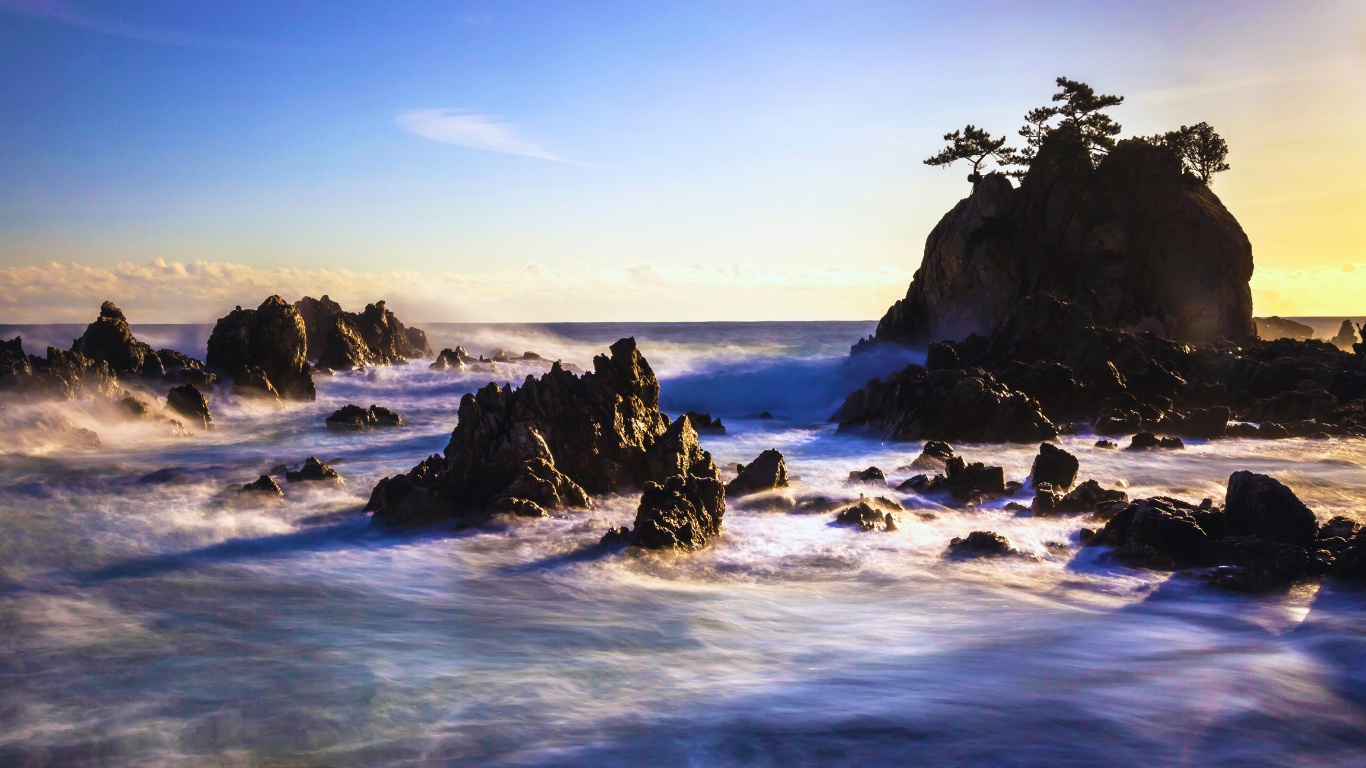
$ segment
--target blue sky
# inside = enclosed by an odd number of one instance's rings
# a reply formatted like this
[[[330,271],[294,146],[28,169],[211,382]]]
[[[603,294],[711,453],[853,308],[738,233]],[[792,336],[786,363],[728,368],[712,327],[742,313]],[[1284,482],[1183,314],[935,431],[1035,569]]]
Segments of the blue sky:
[[[1338,284],[1332,272],[1361,254],[1366,206],[1365,26],[1359,2],[950,3],[542,3],[122,2],[0,0],[0,283],[0,322],[78,319],[92,314],[100,290],[146,320],[206,320],[277,290],[288,297],[328,291],[354,302],[378,292],[424,320],[621,320],[874,318],[904,291],[931,226],[967,189],[963,171],[922,166],[944,132],[970,122],[1013,134],[1025,109],[1049,100],[1052,78],[1064,73],[1130,98],[1116,113],[1128,132],[1146,133],[1208,119],[1230,140],[1233,168],[1214,187],[1252,236],[1260,273],[1278,278],[1258,295],[1259,307],[1297,313],[1287,276]],[[1347,143],[1357,157],[1329,159],[1330,142]]]

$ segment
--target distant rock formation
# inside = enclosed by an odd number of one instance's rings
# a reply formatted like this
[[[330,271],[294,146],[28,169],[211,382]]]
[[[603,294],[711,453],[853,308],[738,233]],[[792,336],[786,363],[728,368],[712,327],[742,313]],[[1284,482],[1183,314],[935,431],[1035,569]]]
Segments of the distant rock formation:
[[[238,308],[218,320],[208,341],[206,363],[234,381],[234,391],[242,390],[291,399],[313,400],[317,395],[307,357],[306,327],[300,312],[277,295],[271,295],[255,310]]]
[[[443,455],[433,455],[406,474],[385,478],[375,486],[367,507],[378,520],[396,523],[418,523],[453,519],[476,525],[498,511],[537,517],[553,507],[585,507],[591,495],[638,489],[650,481],[662,482],[673,476],[717,478],[720,474],[686,418],[672,423],[658,408],[659,383],[631,337],[612,344],[609,355],[596,356],[593,371],[578,377],[557,364],[538,379],[528,376],[520,388],[505,388],[492,383],[461,399],[457,423]]]
[[[68,352],[52,347],[47,348],[45,357],[24,354],[21,336],[7,341],[0,340],[0,390],[47,398],[75,399],[92,396],[114,397],[121,396],[122,391],[117,377],[107,362],[93,360],[78,352]]]
[[[1254,318],[1257,336],[1264,340],[1272,340],[1284,338],[1303,341],[1314,337],[1315,331],[1311,326],[1287,319],[1273,316],[1266,318]]]
[[[1350,319],[1344,319],[1338,333],[1328,342],[1345,352],[1352,352],[1355,344],[1358,342],[1358,330]]]
[[[416,358],[431,357],[433,352],[422,329],[405,327],[382,301],[367,305],[364,311],[358,314],[345,311],[325,294],[320,300],[305,296],[294,305],[305,322],[308,360],[316,361],[320,369],[341,370],[368,365],[388,365]]]
[[[924,257],[904,298],[893,305],[879,323],[872,341],[915,345],[988,333],[1026,296],[1047,291],[1080,306],[1101,326],[1154,331],[1168,338],[1191,342],[1253,337],[1249,281],[1253,270],[1251,244],[1240,226],[1206,184],[1183,174],[1164,152],[1141,141],[1120,142],[1095,169],[1070,157],[1066,142],[1046,142],[1017,190],[1004,175],[992,173],[977,182],[972,193],[944,216],[928,237]]]
[[[138,341],[132,334],[124,313],[111,301],[105,301],[96,320],[89,324],[81,337],[73,341],[71,351],[79,353],[96,362],[106,362],[115,373],[120,376],[135,375],[159,378],[164,375],[165,371],[161,358],[148,344]]]

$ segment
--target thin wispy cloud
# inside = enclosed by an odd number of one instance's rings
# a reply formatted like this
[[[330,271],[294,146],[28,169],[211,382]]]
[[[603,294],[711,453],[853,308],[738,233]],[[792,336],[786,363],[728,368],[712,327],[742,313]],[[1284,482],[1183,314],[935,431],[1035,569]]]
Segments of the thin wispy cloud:
[[[76,27],[100,34],[164,45],[191,48],[255,52],[277,51],[279,46],[253,41],[205,36],[168,28],[133,25],[91,14],[64,0],[0,0],[0,12],[12,14]]]
[[[403,112],[396,117],[396,124],[403,130],[428,140],[482,150],[562,162],[573,162],[557,154],[550,145],[525,136],[518,126],[500,121],[492,115],[467,113],[451,109],[417,109]]]

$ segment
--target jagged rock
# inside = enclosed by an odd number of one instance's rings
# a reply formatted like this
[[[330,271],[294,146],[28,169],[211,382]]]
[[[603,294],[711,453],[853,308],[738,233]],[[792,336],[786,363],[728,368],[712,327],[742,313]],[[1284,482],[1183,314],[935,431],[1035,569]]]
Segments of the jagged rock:
[[[1040,443],[1040,451],[1033,463],[1030,476],[1032,482],[1036,487],[1041,483],[1049,484],[1054,490],[1065,494],[1074,484],[1079,468],[1079,462],[1074,455],[1050,443]]]
[[[857,470],[849,472],[848,481],[852,483],[864,483],[886,485],[886,479],[885,475],[881,469],[875,466],[871,466],[863,470]]]
[[[167,408],[183,417],[193,424],[203,429],[210,429],[214,426],[207,400],[199,390],[190,384],[184,384],[173,388],[169,391],[166,404]]]
[[[1062,513],[1094,513],[1103,505],[1123,503],[1127,505],[1128,499],[1127,493],[1120,490],[1105,489],[1096,481],[1092,479],[1080,484],[1062,498],[1056,506],[1056,511]]]
[[[875,341],[916,344],[989,332],[1028,294],[1050,292],[1084,306],[1104,327],[1151,327],[1169,338],[1200,343],[1218,338],[1243,339],[1253,335],[1249,281],[1253,267],[1250,241],[1208,186],[1181,173],[1180,164],[1167,151],[1142,141],[1122,141],[1093,169],[1087,159],[1076,160],[1073,144],[1062,131],[1043,146],[1017,190],[1003,174],[988,174],[974,185],[973,193],[948,212],[929,235],[923,259],[905,296],[879,321]]]
[[[286,481],[290,483],[301,482],[331,482],[339,485],[345,483],[336,471],[316,458],[309,456],[298,471],[287,471],[285,475]]]
[[[777,449],[769,449],[762,452],[748,465],[739,465],[737,477],[728,484],[726,489],[728,497],[738,497],[789,486],[789,479],[783,455]]]
[[[1141,432],[1133,436],[1130,445],[1125,449],[1131,451],[1161,449],[1179,449],[1184,448],[1184,443],[1177,437],[1159,437],[1150,432]]]
[[[96,362],[77,352],[68,352],[52,347],[47,348],[45,357],[24,354],[21,336],[0,343],[0,391],[9,391],[46,398],[74,399],[86,397],[111,398],[122,393],[117,376],[105,361]]]
[[[443,349],[436,359],[429,367],[436,370],[457,369],[463,369],[466,364],[473,361],[463,346],[458,346],[454,349]]]
[[[725,507],[725,488],[716,477],[674,476],[666,479],[663,484],[649,482],[645,486],[631,535],[632,544],[649,549],[674,549],[687,551],[700,549],[712,538],[720,534]],[[686,424],[687,419],[679,419]]]
[[[1064,499],[1064,495],[1047,482],[1035,483],[1035,494],[1028,509],[1036,516],[1045,516],[1057,513],[1060,505]]]
[[[116,375],[138,375],[151,378],[161,378],[165,372],[161,359],[148,344],[138,341],[133,335],[124,314],[113,302],[105,301],[96,320],[89,324],[81,337],[74,340],[71,351],[79,353],[96,362],[107,362]]]
[[[1350,319],[1344,319],[1337,334],[1333,338],[1329,340],[1329,343],[1345,352],[1352,352],[1354,346],[1358,341],[1358,331]]]
[[[234,381],[234,389],[244,388],[292,399],[312,400],[317,396],[307,356],[307,342],[304,322],[298,310],[278,296],[269,296],[256,310],[238,308],[218,320],[208,342],[206,365],[219,370]]]
[[[1059,431],[1041,412],[1038,403],[1028,396],[1005,387],[991,374],[981,370],[948,369],[931,371],[915,364],[885,380],[874,379],[862,389],[850,395],[835,416],[841,431],[873,431],[892,441],[934,440],[980,442],[1031,442],[1055,438]]]
[[[370,347],[362,337],[353,319],[344,313],[333,317],[330,326],[325,334],[322,349],[317,361],[318,368],[335,371],[351,369],[374,364],[386,364],[390,361],[372,353]]]
[[[899,529],[897,516],[893,512],[876,509],[865,499],[856,504],[848,507],[840,511],[835,518],[835,524],[853,526],[864,532],[870,532],[881,528],[886,531],[894,531]]]
[[[327,330],[331,327],[331,321],[333,317],[343,312],[342,307],[325,294],[319,299],[306,296],[293,304],[304,321],[306,332],[306,355],[309,360],[316,360],[321,355]]]
[[[1173,414],[1163,423],[1166,431],[1173,432],[1182,437],[1197,439],[1218,439],[1226,435],[1232,412],[1227,406],[1213,406],[1208,408],[1192,408],[1183,414]]]
[[[926,442],[920,455],[910,464],[910,468],[915,469],[941,470],[946,467],[947,462],[958,457],[952,447],[945,442],[932,440]]]
[[[305,322],[308,360],[317,360],[320,369],[341,370],[369,365],[388,365],[416,358],[432,357],[432,351],[424,332],[420,329],[405,327],[381,301],[368,305],[361,314],[346,312],[325,294],[320,300],[305,296],[294,305]]]
[[[1314,337],[1314,330],[1311,326],[1283,318],[1274,316],[1266,318],[1254,318],[1257,336],[1263,340],[1288,339],[1303,341]]]
[[[151,405],[135,397],[127,396],[116,402],[118,412],[130,421],[143,421],[152,417],[153,411]]]
[[[245,484],[241,487],[241,492],[275,498],[284,498],[284,493],[280,486],[268,475],[261,475],[256,481]]]
[[[1102,439],[1095,442],[1094,448],[1113,450],[1119,448],[1118,444],[1114,441],[1106,439]]]
[[[1103,544],[1114,548],[1116,558],[1131,565],[1168,570],[1200,563],[1205,546],[1214,539],[1223,536],[1223,512],[1191,505],[1178,499],[1157,497],[1133,501],[1126,509],[1109,520],[1104,527],[1089,543],[1095,545]]]
[[[600,538],[599,546],[610,547],[625,546],[631,544],[631,529],[627,526],[612,527]]]
[[[214,386],[218,380],[217,375],[205,369],[202,361],[171,349],[162,349],[155,352],[165,373],[166,380],[176,383],[186,383],[194,385],[202,390]]]
[[[1016,556],[1020,554],[1009,539],[994,532],[986,531],[973,531],[965,537],[954,537],[948,546],[946,555],[955,559],[961,559],[987,557]]]
[[[398,427],[404,425],[401,416],[385,407],[373,405],[367,409],[349,403],[325,419],[326,426],[330,429],[345,431],[370,431],[377,427]]]
[[[367,508],[380,520],[395,523],[425,522],[459,518],[472,523],[482,522],[492,511],[491,504],[542,461],[587,495],[633,490],[650,481],[667,480],[656,472],[714,478],[719,474],[709,454],[701,449],[687,418],[672,424],[658,409],[659,383],[631,337],[613,343],[610,354],[594,358],[594,371],[577,377],[556,363],[538,379],[529,375],[519,389],[490,384],[461,400],[456,426],[443,455],[432,456],[405,475],[386,478],[375,487]],[[658,442],[666,447],[651,451]]]
[[[1313,552],[1311,553],[1312,565],[1317,572],[1326,573],[1334,571],[1345,554],[1357,534],[1362,528],[1360,523],[1342,516],[1336,516],[1319,527]]]
[[[1229,479],[1225,503],[1228,534],[1236,536],[1256,536],[1272,541],[1288,543],[1304,548],[1312,546],[1319,531],[1314,513],[1301,502],[1290,489],[1269,476],[1240,471],[1232,474]]]
[[[711,414],[688,411],[685,415],[692,423],[694,428],[701,434],[708,434],[723,435],[727,432],[720,418],[713,418]]]

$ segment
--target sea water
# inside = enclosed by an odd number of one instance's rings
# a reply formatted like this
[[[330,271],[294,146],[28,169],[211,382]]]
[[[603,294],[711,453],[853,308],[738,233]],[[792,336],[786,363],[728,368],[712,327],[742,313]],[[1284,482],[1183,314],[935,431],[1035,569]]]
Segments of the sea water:
[[[373,528],[362,508],[374,483],[445,447],[461,396],[490,381],[514,384],[547,368],[538,360],[439,372],[417,363],[318,377],[318,402],[280,406],[212,395],[216,430],[177,438],[159,426],[114,424],[90,404],[5,404],[0,417],[0,765],[587,765],[1360,766],[1366,763],[1366,590],[1331,582],[1264,597],[1224,595],[1186,576],[1126,568],[1077,543],[1084,517],[1037,519],[995,503],[965,512],[889,488],[849,485],[848,472],[875,465],[897,484],[922,446],[838,433],[828,419],[846,393],[917,358],[914,351],[848,362],[847,345],[872,329],[865,323],[430,325],[432,345],[532,352],[584,368],[616,338],[633,334],[659,377],[664,411],[704,410],[724,419],[728,433],[701,439],[726,474],[771,446],[786,455],[795,497],[884,495],[905,505],[900,531],[867,533],[832,525],[833,514],[727,509],[722,536],[703,551],[681,554],[597,548],[607,527],[632,523],[638,498],[629,493],[547,519],[504,521],[487,530],[396,532]],[[1061,439],[1080,460],[1081,475],[1131,494],[1221,500],[1228,474],[1243,469],[1269,473],[1291,486],[1324,520],[1338,514],[1364,519],[1366,442],[1349,439],[1191,442],[1184,451],[1133,453],[1095,448],[1093,435]],[[344,487],[287,485],[281,502],[241,499],[233,489],[282,463],[296,465],[309,455],[328,461],[345,479]],[[345,403],[385,405],[403,414],[405,427],[362,434],[328,432],[323,418]],[[1007,535],[1028,557],[956,562],[942,557],[949,540],[979,529]],[[957,445],[958,452],[1024,480],[1037,446]],[[206,326],[135,328],[140,337],[202,357]],[[45,427],[56,415],[99,434],[100,448],[78,449]],[[55,341],[80,332],[47,328]]]

